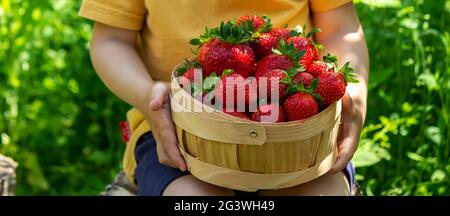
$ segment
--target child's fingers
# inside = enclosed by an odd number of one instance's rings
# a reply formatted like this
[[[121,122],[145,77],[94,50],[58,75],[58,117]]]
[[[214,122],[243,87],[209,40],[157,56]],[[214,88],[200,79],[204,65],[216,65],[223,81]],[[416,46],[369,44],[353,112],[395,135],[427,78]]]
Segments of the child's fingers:
[[[357,140],[356,140],[352,137],[345,137],[341,142],[339,146],[339,151],[337,159],[334,165],[330,171],[328,172],[332,173],[336,173],[341,171],[344,170],[351,159],[356,149],[357,143],[356,145]]]
[[[159,145],[158,158],[161,163],[170,166],[174,167],[178,167],[181,171],[185,171],[187,169],[186,164],[178,148],[178,144],[176,136],[175,129],[170,114],[170,107],[163,107],[164,104],[167,103],[168,98],[168,87],[163,83],[155,83],[155,84],[152,90],[152,98],[149,105],[151,110],[155,112],[152,113],[152,118],[156,120],[154,123],[156,127],[158,132],[159,138],[158,147]]]
[[[358,146],[359,138],[361,130],[361,117],[356,110],[350,97],[347,92],[342,101],[343,105],[342,123],[340,126],[338,137],[338,156],[334,166],[330,171],[332,173],[336,173],[341,171],[346,168],[347,165],[351,159]]]
[[[175,134],[174,130],[166,130],[161,133],[161,135],[165,152],[167,153],[170,158],[171,161],[176,164],[176,168],[177,166],[181,171],[185,171],[186,169],[186,165],[184,160],[178,148],[178,143]]]
[[[181,170],[184,171],[186,170],[186,165],[184,160],[178,148],[178,142],[176,136],[175,128],[173,124],[172,120],[170,116],[170,108],[166,109],[163,108],[156,112],[154,114],[155,119],[159,119],[154,123],[159,133],[159,138],[161,142],[160,144],[164,149],[165,153],[167,153],[168,158],[163,158],[170,161],[166,163],[172,163]]]
[[[163,145],[161,144],[163,143],[158,137],[157,140],[155,135],[156,143],[157,141],[157,145],[156,149],[159,163],[162,164],[175,168],[177,168],[177,166],[170,158],[168,154],[165,150]],[[158,136],[159,138],[159,135]]]

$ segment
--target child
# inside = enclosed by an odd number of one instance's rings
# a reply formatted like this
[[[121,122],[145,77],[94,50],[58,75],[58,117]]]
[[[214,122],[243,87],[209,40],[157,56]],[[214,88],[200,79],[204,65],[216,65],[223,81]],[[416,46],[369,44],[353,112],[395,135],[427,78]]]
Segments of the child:
[[[366,111],[367,84],[368,78],[368,55],[363,32],[351,0],[231,0],[227,1],[193,0],[173,1],[145,0],[84,0],[79,14],[96,22],[91,43],[90,52],[94,67],[99,76],[109,89],[119,97],[134,107],[127,115],[132,134],[124,156],[124,170],[133,182],[137,183],[139,195],[234,195],[240,192],[208,184],[195,178],[186,171],[187,167],[177,147],[177,141],[171,116],[167,84],[170,80],[170,73],[175,66],[184,59],[192,56],[188,41],[203,32],[205,26],[214,27],[224,20],[230,20],[243,15],[267,15],[272,18],[273,26],[294,26],[307,24],[320,28],[321,32],[316,34],[316,41],[325,45],[330,52],[336,54],[341,62],[351,61],[361,83],[349,85],[343,100],[342,128],[339,137],[339,154],[335,165],[329,173],[310,182],[291,188],[276,190],[260,190],[257,195],[348,195],[353,182],[354,172],[349,162],[357,146]]]

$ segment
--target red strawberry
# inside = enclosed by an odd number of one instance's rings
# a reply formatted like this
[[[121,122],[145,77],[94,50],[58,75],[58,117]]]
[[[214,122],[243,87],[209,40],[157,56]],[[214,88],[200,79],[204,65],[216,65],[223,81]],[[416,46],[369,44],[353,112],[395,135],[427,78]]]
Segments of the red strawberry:
[[[255,76],[258,86],[259,93],[259,97],[266,95],[268,100],[270,101],[271,97],[272,87],[273,87],[275,86],[275,82],[279,82],[278,87],[279,93],[278,98],[281,99],[285,97],[287,93],[287,91],[288,85],[279,81],[283,80],[282,79],[286,77],[286,76],[283,70],[279,69],[276,69],[272,70],[264,70],[259,72],[255,74]],[[261,86],[264,85],[266,86]]]
[[[224,112],[230,115],[244,119],[250,120],[250,119],[245,112],[237,112],[233,111],[229,112],[224,110]]]
[[[286,70],[292,67],[293,65],[292,61],[289,57],[285,55],[272,54],[265,57],[259,61],[256,67],[255,72],[255,77],[261,76],[265,74],[269,73],[269,71],[276,69]]]
[[[183,74],[183,78],[184,77],[191,81],[195,81],[194,80],[195,69],[193,68],[191,68]]]
[[[294,121],[304,119],[312,116],[318,113],[319,109],[318,105],[314,98],[314,97],[307,93],[301,92],[297,92],[292,95],[286,98],[286,99],[283,104],[284,110],[288,121]]]
[[[179,79],[180,86],[184,88],[186,86],[192,85],[194,81],[196,72],[195,68],[191,68],[187,70]],[[197,69],[197,77],[198,75],[200,79],[201,73],[200,75],[201,69]]]
[[[245,43],[243,44],[236,44],[225,42],[223,42],[218,39],[212,39],[212,40],[200,46],[198,53],[198,62],[202,65],[204,76],[208,76],[214,71],[219,77],[225,69],[233,69],[237,73],[241,75],[246,78],[250,75],[254,68],[255,62],[255,55],[250,45]]]
[[[345,94],[346,88],[346,83],[342,74],[340,73],[322,73],[318,78],[319,80],[317,88],[315,92],[321,96],[322,97],[322,101],[324,105],[329,105],[337,101]]]
[[[300,63],[303,67],[308,68],[308,67],[311,63],[319,58],[318,53],[318,51],[314,45],[313,45],[311,40],[304,36],[297,36],[293,37],[290,37],[287,41],[287,43],[293,43],[295,48],[299,51],[304,50],[305,50],[305,54],[303,56],[300,60]]]
[[[261,77],[274,76],[270,74],[275,73],[271,70],[278,69],[288,71],[289,76],[288,82],[292,81],[292,77],[302,68],[293,68],[293,66],[297,67],[298,63],[297,63],[300,59],[301,55],[294,46],[293,42],[288,44],[283,40],[280,40],[279,44],[278,49],[274,50],[274,54],[264,57],[257,65],[255,72],[255,78]],[[280,84],[280,98],[284,98],[287,87],[283,81],[283,84]],[[282,79],[286,77],[279,73],[282,71],[276,71],[275,75]],[[273,87],[273,82],[268,85]],[[269,88],[266,89],[271,90],[271,88]],[[269,93],[268,96],[272,96]]]
[[[293,80],[294,84],[300,83],[300,81],[305,88],[311,87],[310,86],[314,78],[311,74],[304,72],[300,73],[298,73],[294,78]]]
[[[339,100],[345,93],[347,84],[350,83],[355,83],[359,82],[355,77],[354,69],[349,66],[350,62],[347,62],[337,73],[335,72],[322,73],[318,78],[319,80],[315,93],[319,94],[322,98],[323,105],[327,106]],[[325,57],[328,58],[329,56]]]
[[[176,69],[177,75],[181,77],[179,77],[179,82],[182,87],[186,86],[191,85],[197,75],[199,80],[201,80],[201,68],[197,60],[195,59],[191,61],[187,60],[177,68]]]
[[[258,30],[261,26],[265,24],[265,22],[263,18],[259,16],[253,15],[245,15],[247,16],[242,16],[237,19],[237,25],[241,25],[242,23],[247,21],[251,21],[255,30]]]
[[[329,67],[327,70],[327,63],[320,61],[314,61],[308,68],[307,72],[314,76],[316,78],[320,76],[322,74],[328,72],[334,72],[334,71],[333,67]]]
[[[257,98],[257,91],[256,84],[249,83],[247,79],[246,81],[240,74],[234,73],[231,74],[224,76],[217,82],[214,89],[215,101],[216,102],[221,104],[225,107],[231,107],[238,108],[237,112],[238,111],[245,110],[246,106],[252,104],[256,104]],[[234,101],[232,102],[227,101],[226,94],[234,94]],[[241,97],[243,98],[238,98],[238,96]]]
[[[285,115],[283,110],[281,106],[277,104],[271,103],[273,104],[268,104],[260,105],[257,110],[257,111],[250,114],[250,116],[251,120],[259,122],[268,122],[272,123],[277,122],[284,122],[285,120]],[[276,114],[272,112],[274,112],[279,112]]]
[[[190,83],[194,81],[194,68],[192,68],[190,69],[183,74],[183,76],[182,76],[178,79],[178,83],[180,83],[180,85],[183,89],[186,86],[188,86],[192,84]]]
[[[271,54],[272,54],[272,49],[274,48],[278,48],[279,41],[282,39],[287,40],[290,34],[290,30],[285,28],[275,28],[271,31],[266,33],[261,33],[260,37],[259,37],[254,45],[255,50],[258,57],[260,59]]]

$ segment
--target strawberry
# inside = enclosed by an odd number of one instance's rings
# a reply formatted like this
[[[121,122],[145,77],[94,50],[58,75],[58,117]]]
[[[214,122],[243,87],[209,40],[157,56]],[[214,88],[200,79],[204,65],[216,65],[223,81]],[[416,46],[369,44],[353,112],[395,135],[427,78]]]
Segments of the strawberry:
[[[279,43],[281,39],[285,40],[288,39],[288,38],[290,34],[290,30],[285,28],[275,28],[270,31],[271,32],[261,33],[259,37],[254,45],[255,50],[258,58],[260,59],[271,54],[272,54],[272,49],[274,48],[278,48]]]
[[[299,59],[300,59],[302,53],[297,51],[292,43],[287,45],[284,40],[280,40],[278,48],[273,50],[274,53],[267,56],[260,60],[257,65],[255,71],[255,77],[261,76],[268,73],[270,71],[276,69],[286,70],[295,66],[297,69]]]
[[[314,61],[318,59],[318,51],[316,47],[313,44],[311,40],[304,36],[293,36],[295,37],[290,37],[287,41],[287,43],[293,43],[295,48],[299,51],[304,50],[305,50],[305,54],[301,57],[300,62],[301,65],[306,68]]]
[[[188,86],[192,84],[190,83],[194,81],[194,70],[195,72],[194,68],[192,68],[190,69],[184,73],[182,77],[180,77],[178,81],[179,81],[180,86],[184,88],[186,86]]]
[[[200,47],[198,53],[198,59],[203,68],[204,76],[208,76],[215,71],[220,77],[222,71],[226,69],[233,69],[236,73],[240,74],[245,78],[249,76],[254,69],[255,61],[255,55],[250,45],[248,44],[234,44],[221,41],[218,39],[213,39]]]
[[[298,62],[303,52],[298,52],[295,48],[293,43],[286,44],[284,40],[280,40],[279,48],[273,50],[274,54],[269,55],[263,58],[257,65],[255,72],[255,77],[261,87],[261,81],[263,77],[272,78],[276,78],[280,81],[279,88],[279,98],[283,99],[286,94],[287,86],[292,80],[296,73],[303,70]],[[269,99],[271,96],[271,88],[274,84],[271,78],[267,83],[267,87],[261,89],[267,89],[267,95]],[[292,77],[286,77],[286,74],[292,75]],[[291,71],[288,73],[284,71]]]
[[[272,54],[265,57],[259,61],[256,67],[255,72],[255,77],[259,77],[269,73],[269,71],[276,69],[286,70],[291,67],[293,66],[292,60],[287,56],[285,55]]]
[[[315,61],[308,67],[307,72],[314,76],[316,78],[320,76],[322,74],[328,72],[334,72],[334,69],[332,68],[327,68],[327,63],[320,61]]]
[[[199,80],[203,79],[202,78],[200,72],[201,72],[201,68],[197,60],[194,60],[190,61],[186,59],[186,61],[176,69],[177,75],[180,76],[178,81],[179,81],[181,87],[192,86],[195,78],[195,76],[199,76]]]
[[[294,78],[293,80],[294,84],[302,83],[302,85],[306,88],[310,87],[312,82],[314,78],[311,74],[304,72],[300,73],[298,73]]]
[[[353,69],[349,65],[348,61],[337,73],[335,72],[322,73],[318,78],[319,79],[317,89],[316,87],[315,93],[319,94],[322,99],[323,105],[327,106],[337,101],[345,94],[347,83],[352,82],[359,82],[354,77]]]
[[[265,24],[265,20],[262,17],[254,15],[245,15],[247,16],[242,16],[237,19],[237,25],[241,25],[243,23],[248,21],[252,22],[252,24],[255,30],[257,30],[262,26]]]
[[[314,76],[316,78],[322,74],[328,72],[332,72],[336,71],[334,69],[337,63],[337,59],[336,56],[332,56],[329,54],[327,54],[327,55],[323,57],[323,61],[315,61],[308,67],[307,72]]]
[[[345,94],[346,86],[345,81],[341,73],[324,73],[319,76],[319,77],[318,76],[319,80],[318,86],[315,92],[321,96],[323,101],[323,105],[328,105],[333,103],[337,101]]]
[[[268,104],[260,105],[257,110],[257,111],[250,114],[250,119],[254,121],[261,122],[267,122],[271,123],[278,122],[284,122],[285,120],[285,115],[283,110],[281,106],[277,104],[271,103],[273,104]],[[273,113],[273,112],[277,112],[278,113]]]
[[[288,121],[294,121],[304,119],[312,116],[318,113],[319,109],[318,104],[314,98],[314,97],[307,93],[303,92],[296,92],[284,100],[283,107]]]
[[[278,90],[279,93],[278,98],[281,99],[285,97],[287,93],[287,84],[280,82],[282,79],[286,77],[286,76],[283,70],[279,69],[275,69],[273,70],[265,70],[255,74],[255,76],[258,86],[259,93],[259,97],[266,95],[268,100],[270,100],[272,95],[271,96],[272,89],[275,85],[274,81],[279,83]],[[266,86],[261,86],[264,85]]]
[[[212,29],[207,29],[205,33],[198,38],[193,39],[189,42],[193,45],[199,46],[198,53],[198,61],[203,69],[203,76],[208,76],[214,72],[219,76],[223,73],[221,72],[227,69],[231,69],[246,78],[252,73],[255,65],[255,54],[249,42],[254,39],[254,30],[252,25],[243,25],[239,26],[234,23],[228,22],[226,23],[221,23],[220,27]]]
[[[194,81],[195,68],[191,68],[183,74],[183,78],[184,77],[191,81]]]
[[[219,81],[215,84],[214,92],[215,98],[215,102],[219,103],[225,107],[231,107],[238,108],[237,112],[238,111],[244,111],[247,105],[256,104],[257,96],[257,91],[256,84],[249,83],[247,79],[246,81],[241,74],[233,73],[228,75],[222,76]],[[233,94],[234,101],[228,101],[226,97],[228,92],[228,94]],[[243,98],[238,98],[238,96],[241,97]]]
[[[250,120],[250,119],[245,112],[228,111],[223,111],[227,114],[237,117],[248,120]]]

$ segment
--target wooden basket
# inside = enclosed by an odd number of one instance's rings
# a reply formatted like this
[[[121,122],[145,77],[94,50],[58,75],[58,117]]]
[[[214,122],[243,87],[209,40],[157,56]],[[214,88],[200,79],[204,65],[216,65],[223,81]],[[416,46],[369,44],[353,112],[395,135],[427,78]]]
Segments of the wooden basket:
[[[290,187],[310,181],[324,174],[333,166],[337,156],[337,138],[339,127],[341,111],[341,102],[336,102],[318,114],[310,118],[298,121],[279,123],[262,123],[246,120],[229,115],[214,109],[193,98],[181,88],[173,72],[170,88],[172,112],[172,117],[176,127],[180,150],[186,160],[190,173],[199,179],[212,184],[232,189],[247,191],[256,191],[260,189],[276,189]]]

